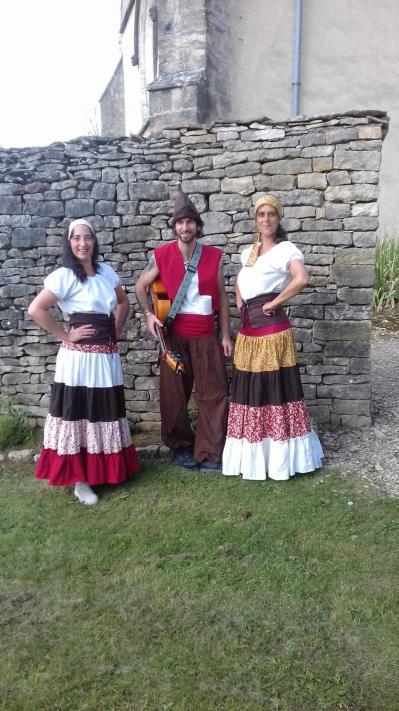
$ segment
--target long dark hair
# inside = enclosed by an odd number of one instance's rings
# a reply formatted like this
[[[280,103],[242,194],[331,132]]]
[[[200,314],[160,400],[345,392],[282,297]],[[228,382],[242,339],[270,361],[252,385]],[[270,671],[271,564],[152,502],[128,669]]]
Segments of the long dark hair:
[[[63,247],[62,254],[62,266],[71,269],[79,281],[84,282],[88,278],[84,268],[80,261],[74,256],[71,249],[70,240],[68,237],[68,227],[64,233],[62,247]],[[98,260],[99,254],[99,247],[96,235],[93,230],[94,244],[92,258],[92,265],[95,272],[99,273],[99,264]]]
[[[279,243],[283,241],[287,241],[288,239],[287,233],[281,225],[281,223],[279,223],[277,229],[276,235],[274,239],[275,243]]]

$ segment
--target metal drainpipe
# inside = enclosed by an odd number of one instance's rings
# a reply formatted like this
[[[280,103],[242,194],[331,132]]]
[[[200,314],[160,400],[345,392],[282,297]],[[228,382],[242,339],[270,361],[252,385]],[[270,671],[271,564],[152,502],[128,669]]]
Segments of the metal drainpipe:
[[[301,49],[301,42],[302,38],[301,36],[302,14],[302,0],[296,0],[295,15],[295,31],[294,46],[293,69],[292,94],[292,116],[294,117],[299,115],[300,84],[300,71]]]

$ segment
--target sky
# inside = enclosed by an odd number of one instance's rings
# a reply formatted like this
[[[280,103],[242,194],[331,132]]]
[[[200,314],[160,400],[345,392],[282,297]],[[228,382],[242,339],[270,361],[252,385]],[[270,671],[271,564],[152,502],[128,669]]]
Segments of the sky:
[[[98,102],[120,58],[119,36],[120,0],[0,0],[0,147],[44,146],[58,140],[68,140],[83,135],[99,133],[100,126]]]

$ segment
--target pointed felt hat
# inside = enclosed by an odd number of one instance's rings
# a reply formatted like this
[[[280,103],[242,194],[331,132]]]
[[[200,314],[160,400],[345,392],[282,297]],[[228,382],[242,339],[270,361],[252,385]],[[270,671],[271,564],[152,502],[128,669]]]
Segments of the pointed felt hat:
[[[195,206],[186,193],[179,191],[176,196],[174,208],[173,215],[171,219],[171,225],[173,228],[177,220],[184,218],[188,218],[192,219],[201,227],[203,223],[202,220]]]

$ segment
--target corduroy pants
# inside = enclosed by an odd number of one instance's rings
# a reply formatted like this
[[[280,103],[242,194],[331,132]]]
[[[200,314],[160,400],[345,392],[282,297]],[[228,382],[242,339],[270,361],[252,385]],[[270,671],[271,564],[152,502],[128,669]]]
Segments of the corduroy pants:
[[[161,360],[160,373],[160,396],[161,432],[163,443],[173,449],[184,447],[193,449],[193,456],[199,462],[207,459],[213,462],[220,461],[226,433],[228,401],[228,393],[226,371],[221,347],[217,335],[189,338],[171,333],[169,337],[169,347],[180,354],[184,362],[185,372],[177,376],[167,364]],[[198,418],[194,435],[186,408],[195,384],[195,396],[198,409]]]

